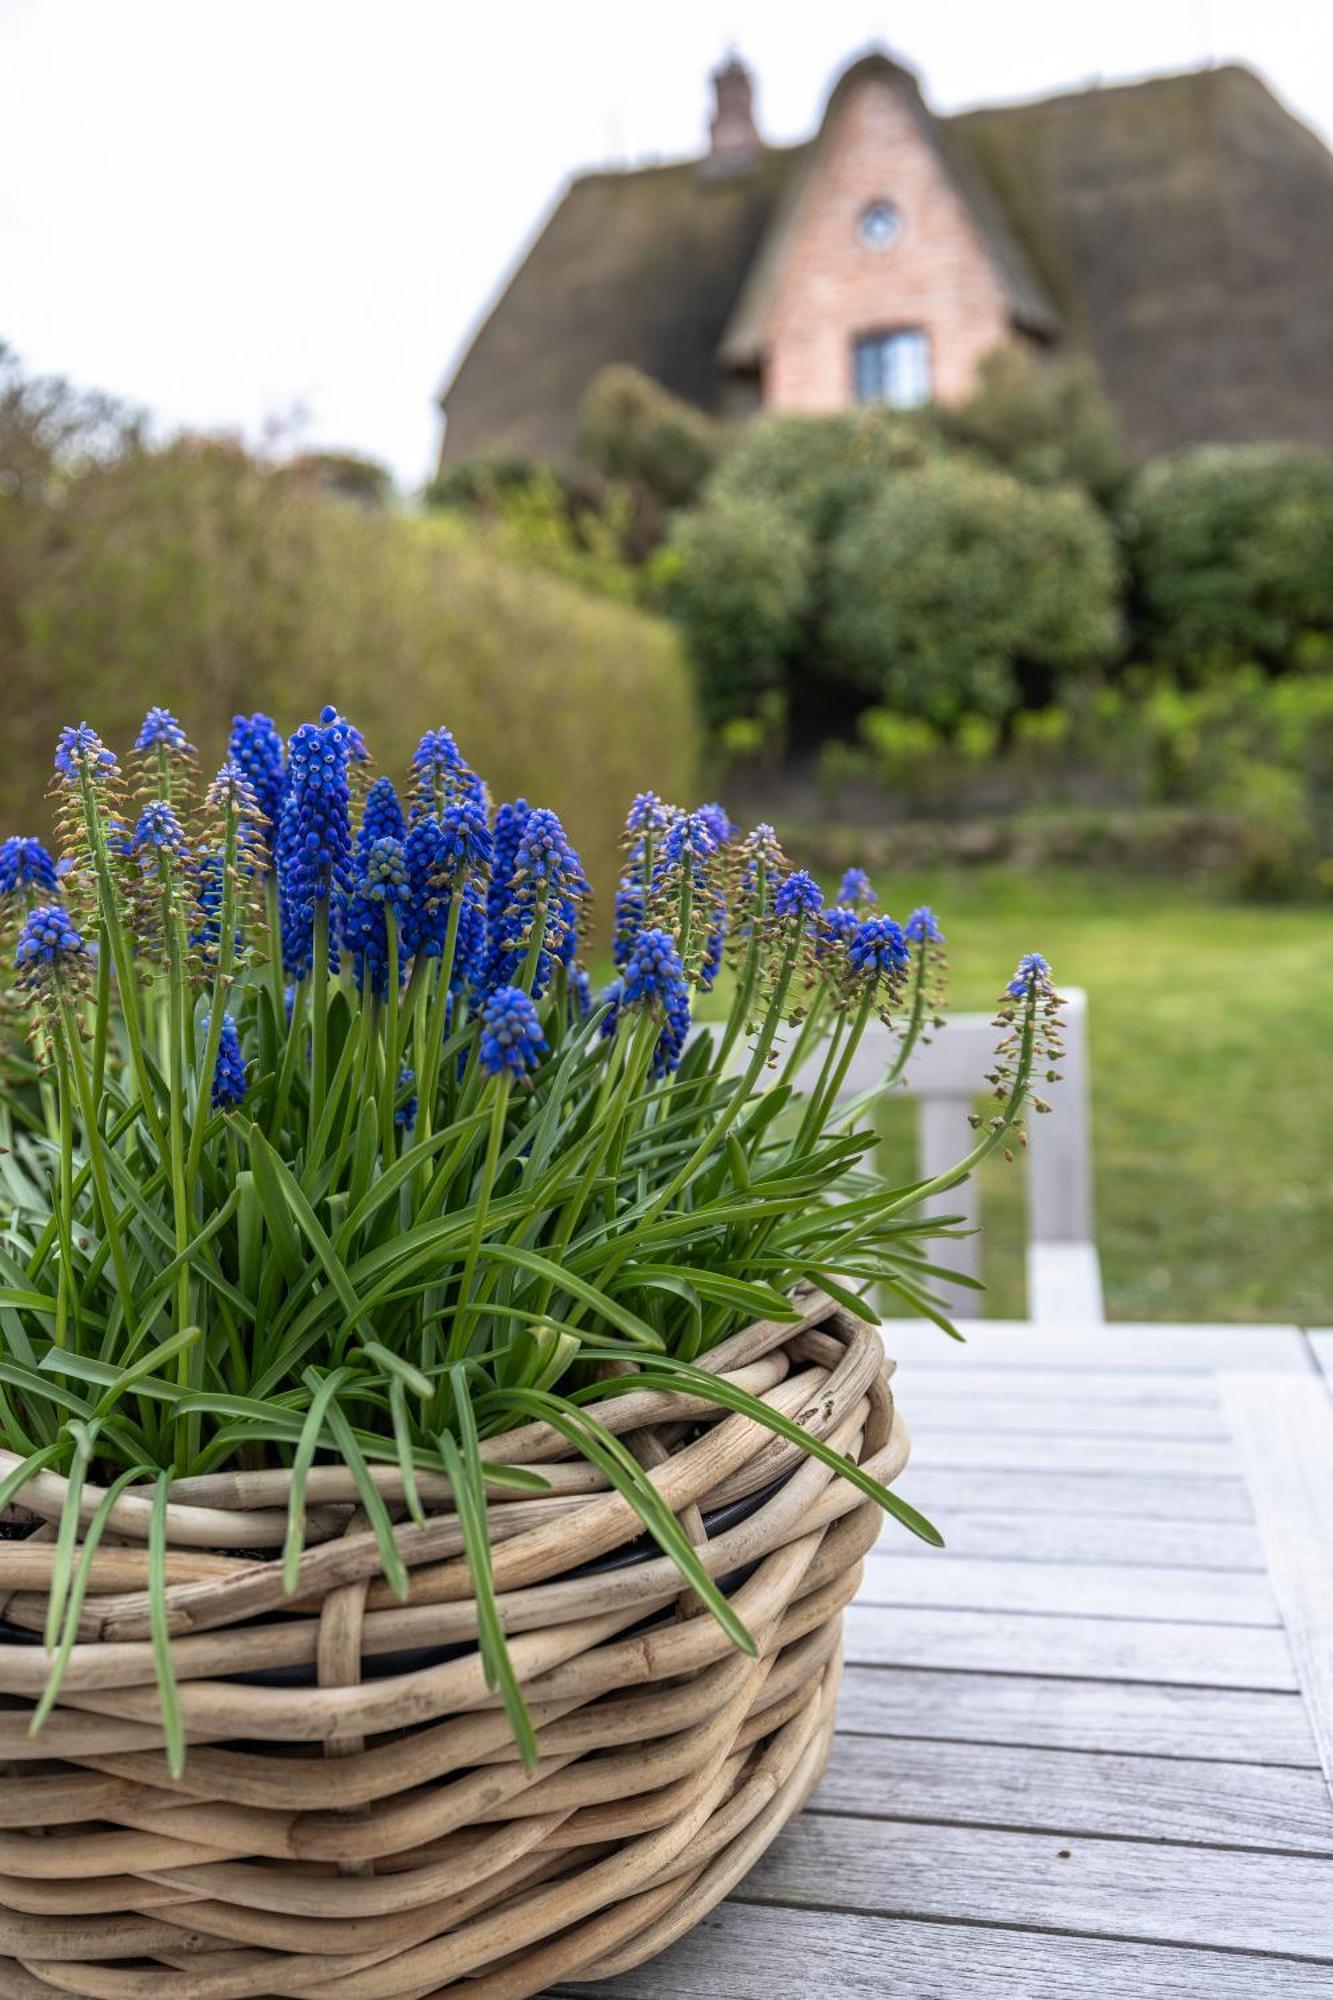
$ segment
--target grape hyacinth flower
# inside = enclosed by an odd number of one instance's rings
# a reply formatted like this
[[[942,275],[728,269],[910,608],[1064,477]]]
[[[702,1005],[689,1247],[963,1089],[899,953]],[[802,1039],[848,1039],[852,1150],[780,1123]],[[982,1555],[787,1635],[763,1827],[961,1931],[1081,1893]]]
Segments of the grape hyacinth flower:
[[[415,1081],[414,1071],[407,1065],[399,1070],[397,1086],[399,1092],[406,1090],[410,1093],[396,1105],[394,1116],[395,1127],[399,1130],[410,1134],[416,1126],[418,1110],[418,1098],[411,1088]]]
[[[796,917],[802,924],[820,914],[824,904],[823,892],[807,870],[794,870],[778,887],[774,900],[774,911],[779,921]]]
[[[532,810],[526,800],[521,798],[513,803],[502,803],[496,813],[492,835],[492,867],[486,894],[487,950],[486,984],[493,986],[504,983],[501,973],[508,950],[506,917],[513,890],[513,876],[524,828]]]
[[[698,808],[698,814],[707,826],[718,849],[725,847],[738,836],[740,830],[721,803],[713,801]]]
[[[1016,999],[1026,999],[1036,994],[1049,993],[1052,989],[1049,962],[1039,953],[1029,953],[1020,958],[1015,974],[1008,984],[1006,990],[1009,995]]]
[[[487,951],[487,928],[485,908],[476,878],[468,877],[463,886],[458,932],[450,990],[457,994],[468,988],[477,993],[484,988]]]
[[[233,1016],[223,1014],[211,1090],[211,1105],[214,1110],[230,1110],[238,1108],[244,1101],[247,1093],[246,1066],[241,1049],[237,1025]],[[201,1026],[206,1038],[209,1027],[209,1016],[204,1016]]]
[[[83,775],[103,779],[113,779],[119,775],[119,767],[114,753],[105,746],[95,730],[86,722],[61,728],[53,763],[57,774],[71,785],[76,785]]]
[[[854,909],[839,902],[821,911],[817,933],[815,949],[817,959],[836,958],[840,950],[845,955],[855,934],[863,920]]]
[[[452,734],[447,728],[428,730],[422,737],[411,759],[415,780],[415,791],[412,810],[414,817],[420,814],[441,814],[462,789],[463,774],[471,775]]]
[[[856,911],[867,910],[875,905],[877,898],[869,877],[865,870],[859,867],[849,867],[843,876],[836,899],[838,906]]]
[[[403,910],[403,944],[405,955],[438,958],[443,954],[448,926],[450,865],[441,823],[432,815],[414,819],[403,846],[409,893]]]
[[[620,1003],[622,1007],[641,1005],[654,1008],[664,1016],[664,1025],[654,1051],[652,1075],[660,1077],[678,1066],[690,1028],[690,997],[684,967],[674,939],[664,929],[650,928],[642,931],[626,964]]]
[[[325,707],[318,724],[302,724],[290,739],[287,784],[279,824],[276,854],[282,909],[283,960],[289,976],[299,979],[309,975],[313,965],[315,923],[318,906],[334,904],[347,892],[351,853],[348,729],[334,709]],[[329,969],[337,971],[337,943],[332,922],[329,926]]]
[[[162,855],[181,856],[185,850],[185,835],[177,814],[165,800],[152,800],[143,809],[133,832],[131,846],[134,853],[146,858],[146,851],[151,849]]]
[[[465,870],[484,874],[491,866],[492,840],[484,808],[472,797],[461,797],[438,817],[442,838],[441,850],[454,872]]]
[[[480,1063],[492,1076],[507,1073],[521,1077],[534,1067],[547,1046],[532,999],[518,987],[504,986],[489,994],[482,1008],[482,1034],[479,1052]]]
[[[648,790],[635,795],[626,818],[623,840],[627,848],[632,852],[637,844],[646,838],[654,839],[666,831],[672,820],[672,811],[654,791]]]
[[[903,928],[909,942],[921,944],[933,943],[940,944],[944,943],[943,932],[933,911],[927,904],[914,909]]]
[[[45,897],[58,899],[60,894],[56,864],[45,846],[37,838],[12,836],[0,841],[0,899],[27,897],[40,893]]]
[[[668,828],[663,842],[663,873],[690,873],[697,881],[703,863],[716,853],[718,844],[709,816],[703,810],[690,813],[680,812],[675,815]]]
[[[356,842],[356,861],[362,870],[370,853],[377,841],[384,839],[405,842],[407,829],[404,813],[392,780],[385,774],[373,781],[366,795]]]
[[[192,895],[196,926],[189,934],[190,947],[200,954],[205,964],[211,966],[216,963],[221,936],[221,919],[224,885],[224,858],[221,852],[211,851],[196,856],[192,873]]]
[[[60,1002],[83,990],[93,963],[93,953],[61,903],[33,907],[25,919],[14,953],[18,988],[53,1017],[58,1014]]]
[[[23,972],[44,967],[59,970],[76,967],[87,962],[90,955],[88,947],[63,905],[39,905],[27,915],[15,951],[15,963]]]
[[[871,984],[894,981],[908,965],[910,956],[903,930],[891,917],[882,916],[864,920],[859,923],[847,947],[848,962],[857,975]]]
[[[589,889],[578,855],[569,843],[557,814],[543,808],[528,812],[515,850],[509,896],[490,941],[488,980],[504,985],[519,981],[530,952],[534,957],[529,985],[535,997],[541,997],[548,987],[553,956],[559,955],[577,933],[579,908]]]
[[[153,706],[147,712],[134,745],[136,752],[145,753],[160,751],[174,756],[191,757],[194,753],[194,747],[188,740],[180,723],[165,707]]]
[[[753,910],[760,897],[761,881],[766,902],[770,902],[777,887],[788,872],[787,860],[773,827],[767,823],[759,823],[745,838],[739,848],[742,864],[739,882],[740,904]]]
[[[258,820],[256,843],[267,865],[271,869],[286,781],[284,767],[284,745],[274,723],[267,715],[257,713],[248,718],[238,715],[233,720],[229,745],[229,759],[245,773],[256,803]]]
[[[343,937],[354,962],[358,984],[367,987],[376,998],[383,998],[390,989],[390,956],[387,917],[390,912],[396,924],[401,925],[409,897],[409,880],[404,844],[398,839],[387,837],[375,841],[344,912]],[[400,959],[397,975],[401,984],[405,969]]]

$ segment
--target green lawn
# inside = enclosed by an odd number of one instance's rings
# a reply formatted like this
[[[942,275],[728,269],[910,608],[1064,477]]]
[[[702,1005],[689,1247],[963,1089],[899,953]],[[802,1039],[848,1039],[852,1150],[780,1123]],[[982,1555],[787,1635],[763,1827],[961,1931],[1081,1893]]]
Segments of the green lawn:
[[[991,1004],[1021,949],[1044,951],[1060,982],[1086,987],[1090,1003],[1097,1229],[1110,1318],[1333,1322],[1333,909],[1242,906],[1202,889],[1062,868],[1031,876],[992,870],[902,876],[881,885],[882,905],[901,919],[919,901],[933,904],[947,934],[954,1006],[971,1009]],[[983,1177],[989,1313],[1022,1314],[1022,1169],[992,1160]],[[906,1147],[905,1107],[893,1146]]]

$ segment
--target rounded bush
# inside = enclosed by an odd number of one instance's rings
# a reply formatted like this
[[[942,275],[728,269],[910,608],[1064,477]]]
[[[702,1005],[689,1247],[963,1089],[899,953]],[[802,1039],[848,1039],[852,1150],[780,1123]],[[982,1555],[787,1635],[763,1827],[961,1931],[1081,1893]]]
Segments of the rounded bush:
[[[906,713],[921,715],[947,727],[966,711],[1000,718],[1016,707],[1021,693],[1046,694],[1061,675],[1106,659],[1117,645],[1117,567],[1110,530],[1087,498],[1071,488],[1038,488],[964,459],[940,460],[888,483],[839,536],[830,551],[830,603],[825,630],[829,652],[862,686]]]
[[[1116,417],[1094,364],[1086,358],[1057,361],[1012,344],[996,350],[982,364],[973,393],[961,404],[938,406],[932,414],[943,438],[1036,485],[1071,484],[1081,487],[1105,505],[1115,500],[1123,486],[1127,467],[1119,447]]]
[[[576,447],[579,457],[609,478],[642,485],[666,507],[685,506],[696,496],[721,455],[721,433],[709,418],[636,369],[625,365],[604,368],[592,381],[580,410]]]
[[[665,609],[683,629],[696,668],[705,713],[715,721],[752,712],[765,692],[781,686],[787,663],[800,642],[814,556],[811,540],[801,527],[768,501],[737,497],[679,516],[657,564],[658,589]]]
[[[1299,662],[1304,641],[1333,633],[1333,454],[1283,447],[1209,448],[1153,462],[1138,475],[1129,494],[1126,536],[1135,592],[1140,650],[1190,680],[1253,660],[1276,670]]]
[[[709,501],[727,505],[739,500],[762,500],[779,509],[819,543],[834,535],[848,519],[867,505],[890,476],[923,464],[938,448],[925,413],[906,415],[881,409],[862,409],[826,416],[764,416],[751,422],[719,468],[709,486]]]

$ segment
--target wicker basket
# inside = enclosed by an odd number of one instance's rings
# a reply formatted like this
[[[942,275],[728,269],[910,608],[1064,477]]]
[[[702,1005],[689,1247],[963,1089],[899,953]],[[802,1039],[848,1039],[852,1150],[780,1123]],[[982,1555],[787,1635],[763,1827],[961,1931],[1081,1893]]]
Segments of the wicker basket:
[[[754,1423],[684,1396],[641,1391],[602,1405],[603,1420],[627,1437],[758,1641],[759,1658],[743,1657],[687,1594],[671,1561],[639,1546],[638,1517],[547,1427],[533,1424],[485,1447],[490,1457],[542,1467],[553,1490],[539,1500],[494,1492],[495,1575],[514,1662],[540,1734],[541,1765],[525,1771],[480,1665],[469,1574],[444,1481],[421,1482],[428,1523],[395,1529],[413,1585],[405,1606],[387,1592],[376,1547],[341,1467],[316,1469],[299,1597],[284,1598],[277,1552],[284,1532],[285,1472],[221,1474],[178,1483],[170,1512],[169,1597],[174,1663],[189,1746],[184,1777],[171,1779],[162,1745],[145,1588],[146,1502],[122,1496],[102,1548],[58,1704],[35,1740],[27,1724],[48,1672],[40,1634],[63,1481],[43,1474],[23,1491],[36,1531],[0,1545],[0,1603],[10,1633],[0,1655],[0,1994],[227,2000],[283,1994],[362,2000],[463,1991],[474,2000],[520,2000],[561,1982],[610,1977],[658,1951],[702,1918],[734,1885],[812,1792],[827,1755],[840,1667],[840,1624],[880,1517],[849,1483]],[[878,1337],[819,1294],[804,1294],[800,1324],[756,1324],[713,1351],[707,1362],[890,1481],[908,1457]],[[401,1499],[396,1473],[382,1469],[385,1498]]]

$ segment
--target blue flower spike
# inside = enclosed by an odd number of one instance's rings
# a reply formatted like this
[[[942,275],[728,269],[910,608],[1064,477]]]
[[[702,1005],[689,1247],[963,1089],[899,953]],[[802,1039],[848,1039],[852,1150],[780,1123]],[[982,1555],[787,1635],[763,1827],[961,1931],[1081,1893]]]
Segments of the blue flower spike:
[[[1006,992],[1015,999],[1025,1000],[1051,990],[1050,965],[1041,953],[1029,953],[1020,958],[1015,974],[1008,984]]]
[[[152,706],[147,712],[134,745],[135,751],[142,754],[163,753],[169,757],[188,758],[194,756],[194,747],[189,741],[181,724],[169,710],[160,706]]]
[[[60,892],[56,863],[42,842],[36,838],[12,836],[0,841],[0,900],[27,898],[40,895],[45,899],[58,899]]]
[[[529,996],[517,987],[504,986],[489,995],[482,1008],[482,1034],[479,1053],[482,1066],[493,1076],[504,1074],[524,1078],[547,1047],[535,1006]]]
[[[223,1015],[211,1089],[211,1105],[214,1110],[236,1110],[244,1102],[247,1091],[247,1074],[236,1021],[229,1013]],[[210,1019],[205,1015],[202,1024],[203,1034],[207,1036]]]

